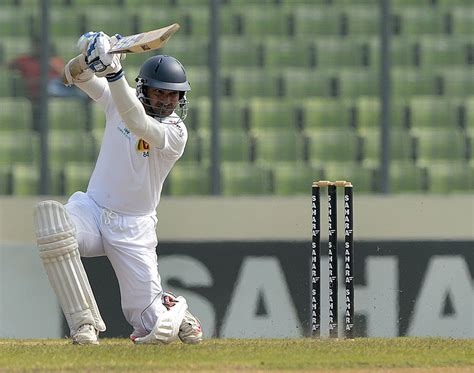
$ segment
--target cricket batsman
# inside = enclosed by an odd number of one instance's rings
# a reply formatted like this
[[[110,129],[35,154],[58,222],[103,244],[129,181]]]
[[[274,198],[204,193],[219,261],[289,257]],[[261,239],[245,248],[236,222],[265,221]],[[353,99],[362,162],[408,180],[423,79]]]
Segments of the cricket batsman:
[[[78,44],[81,54],[68,62],[64,72],[68,85],[76,85],[104,110],[106,121],[100,152],[86,192],[75,192],[66,205],[50,200],[39,202],[33,211],[39,252],[51,284],[58,298],[67,321],[74,344],[98,344],[98,334],[107,328],[102,319],[80,257],[108,256],[119,283],[123,314],[133,329],[130,338],[136,343],[169,343],[178,338],[185,343],[199,343],[202,339],[201,323],[189,310],[185,299],[163,291],[157,264],[156,209],[159,203],[164,180],[185,149],[188,134],[184,122],[186,110],[186,93],[191,90],[183,65],[171,56],[157,55],[144,62],[136,79],[136,91],[127,82],[121,64],[121,55],[107,53],[120,36],[110,37],[102,32],[88,32],[79,39]]]

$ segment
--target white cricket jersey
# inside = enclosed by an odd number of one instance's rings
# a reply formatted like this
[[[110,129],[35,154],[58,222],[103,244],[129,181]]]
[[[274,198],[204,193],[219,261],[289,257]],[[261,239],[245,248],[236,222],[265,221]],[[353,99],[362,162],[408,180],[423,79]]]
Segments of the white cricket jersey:
[[[122,214],[135,215],[143,215],[154,214],[159,202],[164,181],[174,164],[183,154],[188,135],[185,125],[176,113],[159,121],[166,124],[165,146],[161,149],[151,146],[145,141],[134,135],[125,125],[118,112],[108,87],[96,102],[104,108],[106,119],[106,125],[99,155],[87,189],[87,194],[101,206]]]

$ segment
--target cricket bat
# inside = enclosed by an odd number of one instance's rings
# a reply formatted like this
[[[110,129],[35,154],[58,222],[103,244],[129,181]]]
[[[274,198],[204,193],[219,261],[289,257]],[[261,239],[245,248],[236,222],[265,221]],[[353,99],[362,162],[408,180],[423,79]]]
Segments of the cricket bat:
[[[110,49],[109,53],[140,53],[145,52],[163,47],[173,34],[179,30],[180,26],[177,22],[168,26],[158,29],[133,35],[123,37]]]
[[[108,53],[142,53],[144,52],[158,49],[164,46],[174,33],[175,33],[180,29],[180,25],[177,22],[165,27],[150,31],[123,37],[114,44]],[[81,66],[80,60],[79,56],[72,60],[69,69],[72,76],[76,76],[88,66]],[[67,77],[63,71],[63,82],[65,85],[69,85]]]

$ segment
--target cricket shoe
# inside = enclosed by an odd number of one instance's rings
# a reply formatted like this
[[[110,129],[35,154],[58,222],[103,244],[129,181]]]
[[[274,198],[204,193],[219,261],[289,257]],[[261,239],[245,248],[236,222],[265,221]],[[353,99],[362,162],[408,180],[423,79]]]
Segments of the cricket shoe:
[[[88,344],[97,345],[99,344],[98,339],[98,332],[94,327],[93,325],[89,324],[84,324],[78,328],[77,332],[73,334],[72,338],[73,344],[86,345]]]
[[[202,327],[200,322],[198,318],[193,315],[188,309],[185,312],[184,318],[180,326],[178,336],[183,343],[190,344],[199,344],[202,340]],[[169,292],[163,292],[163,303],[168,310],[176,304],[176,296]]]

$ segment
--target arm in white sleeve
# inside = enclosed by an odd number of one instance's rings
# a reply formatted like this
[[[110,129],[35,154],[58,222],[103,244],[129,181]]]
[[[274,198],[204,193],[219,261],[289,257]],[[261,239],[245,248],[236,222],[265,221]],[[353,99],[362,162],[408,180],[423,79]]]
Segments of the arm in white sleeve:
[[[166,127],[162,124],[147,115],[142,104],[136,96],[134,91],[130,88],[124,76],[116,81],[110,82],[109,85],[113,100],[121,117],[124,121],[128,129],[137,136],[143,139],[152,145],[161,149],[165,146]]]
[[[84,82],[76,82],[75,85],[83,91],[92,99],[96,101],[102,97],[104,93],[107,88],[107,82],[105,78],[99,78],[94,75],[91,79]]]

